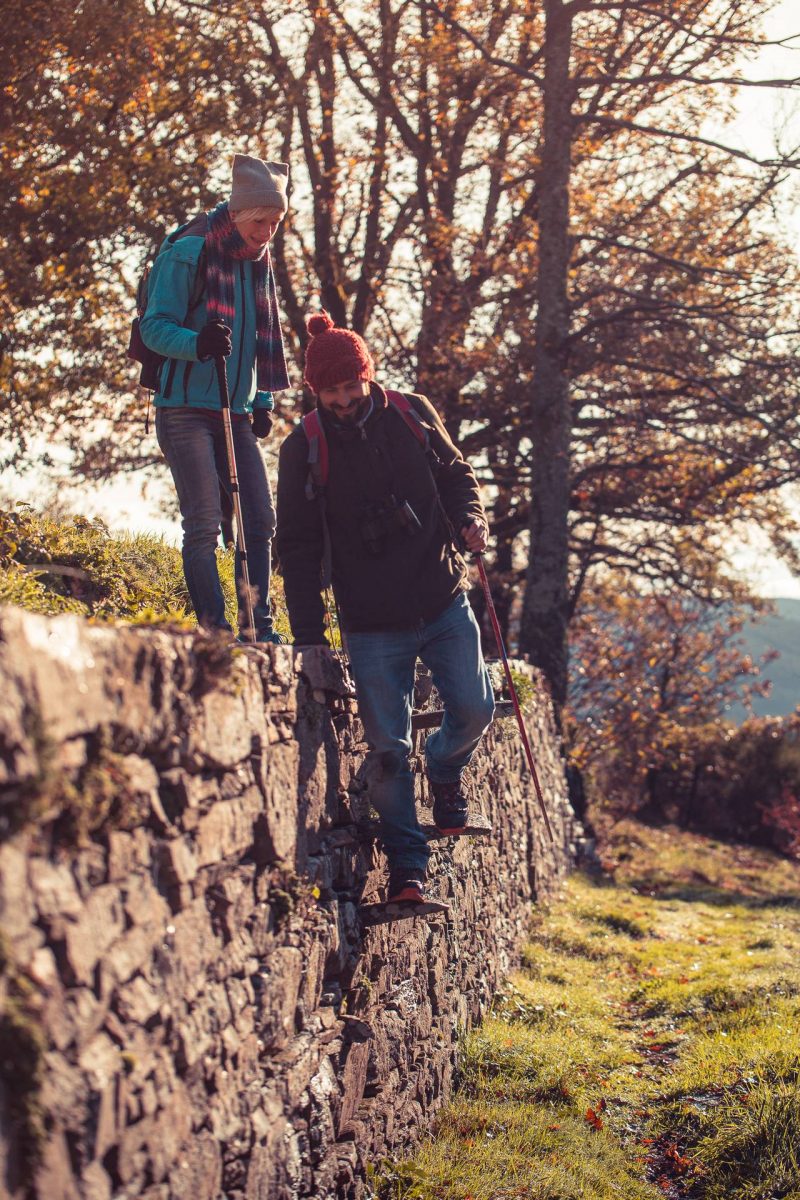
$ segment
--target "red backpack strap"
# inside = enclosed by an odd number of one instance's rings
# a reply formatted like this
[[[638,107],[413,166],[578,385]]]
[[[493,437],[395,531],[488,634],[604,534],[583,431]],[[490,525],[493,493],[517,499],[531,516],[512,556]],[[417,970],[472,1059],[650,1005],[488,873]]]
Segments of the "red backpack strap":
[[[324,489],[327,483],[329,468],[329,461],[327,440],[316,408],[302,418],[302,425],[308,444],[308,458],[309,474],[306,486],[306,495],[308,499],[315,499]]]
[[[411,399],[406,394],[392,390],[387,390],[386,395],[389,403],[398,412],[421,445],[427,450],[429,443],[429,436],[428,431]]]

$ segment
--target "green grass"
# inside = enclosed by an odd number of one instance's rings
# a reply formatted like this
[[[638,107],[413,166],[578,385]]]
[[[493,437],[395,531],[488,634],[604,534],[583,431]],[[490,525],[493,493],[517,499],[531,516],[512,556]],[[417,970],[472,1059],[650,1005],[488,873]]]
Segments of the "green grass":
[[[465,1040],[459,1092],[413,1161],[385,1165],[381,1186],[385,1200],[499,1200],[506,1197],[551,1200],[669,1197],[697,1200],[800,1200],[800,866],[758,850],[630,824],[617,829],[608,849],[607,873],[598,878],[573,876],[559,901],[536,915],[522,970],[507,982],[488,1020]]]
[[[21,503],[11,510],[0,510],[0,603],[17,605],[33,612],[52,614],[74,612],[99,621],[117,620],[135,624],[168,623],[189,628],[196,624],[183,574],[180,549],[158,536],[140,533],[113,536],[102,522],[81,517],[51,518]],[[236,626],[236,610],[233,550],[218,549],[217,556],[228,621]],[[272,598],[277,630],[285,634],[290,633],[280,578],[273,577]]]

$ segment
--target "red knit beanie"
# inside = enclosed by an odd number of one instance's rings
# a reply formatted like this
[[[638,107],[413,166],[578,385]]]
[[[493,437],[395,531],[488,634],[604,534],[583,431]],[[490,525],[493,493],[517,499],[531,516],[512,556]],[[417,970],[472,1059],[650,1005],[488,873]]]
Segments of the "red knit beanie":
[[[374,363],[363,339],[353,331],[335,327],[332,318],[324,311],[307,318],[306,325],[310,338],[306,348],[304,381],[312,391],[318,394],[321,389],[335,386],[353,380],[374,380]]]

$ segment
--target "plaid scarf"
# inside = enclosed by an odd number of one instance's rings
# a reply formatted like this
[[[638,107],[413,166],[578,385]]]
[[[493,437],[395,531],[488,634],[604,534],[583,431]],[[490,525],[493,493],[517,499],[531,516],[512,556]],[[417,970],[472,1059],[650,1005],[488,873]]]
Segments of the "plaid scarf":
[[[268,247],[256,257],[249,250],[229,214],[228,205],[226,201],[208,214],[208,230],[205,236],[207,269],[206,278],[207,311],[209,320],[218,320],[231,327],[235,315],[236,261],[252,260],[256,310],[256,357],[258,390],[271,392],[289,388],[289,381],[285,353],[279,318],[276,285]]]

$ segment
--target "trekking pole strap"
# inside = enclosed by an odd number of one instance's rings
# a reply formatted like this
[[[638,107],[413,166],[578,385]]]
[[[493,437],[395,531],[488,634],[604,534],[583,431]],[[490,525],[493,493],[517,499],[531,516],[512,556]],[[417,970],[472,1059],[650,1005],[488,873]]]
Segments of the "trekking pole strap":
[[[520,707],[503,640],[481,553],[476,553],[475,557],[484,594],[498,649],[503,665],[506,678],[523,744],[528,766],[533,780],[538,803],[551,844],[555,841],[553,832],[545,804],[528,737]]]

